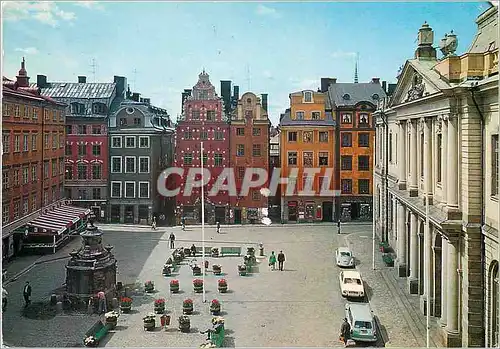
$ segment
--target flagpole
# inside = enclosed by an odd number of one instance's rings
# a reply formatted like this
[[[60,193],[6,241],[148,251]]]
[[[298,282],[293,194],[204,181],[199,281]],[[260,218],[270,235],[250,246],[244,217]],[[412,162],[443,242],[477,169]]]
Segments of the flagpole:
[[[204,200],[205,202],[204,191],[204,173],[203,175],[204,166],[203,162],[204,154],[203,142],[201,142],[201,179],[202,183],[201,192],[201,206],[202,214],[201,212],[202,222],[202,269],[203,275],[202,273],[203,289],[203,303],[207,302],[206,301],[205,284],[205,272],[206,274],[205,265],[205,228],[204,230],[205,222],[205,205]]]
[[[425,264],[425,280],[424,284],[426,289],[426,347],[430,349],[430,312],[431,308],[430,303],[430,297],[431,289],[430,285],[431,273],[431,265],[430,261],[431,255],[431,248],[432,240],[430,234],[429,205],[429,191],[431,190],[429,177],[427,179],[428,173],[426,170],[425,185],[425,214],[426,220],[424,238],[425,239],[424,246],[425,250],[424,257],[426,261]],[[426,128],[427,137],[425,137],[425,147],[423,152],[423,156],[427,155],[424,163],[429,166],[429,161],[430,153],[428,149],[428,144],[430,135],[430,131]],[[425,124],[424,127],[428,127]]]
[[[373,190],[372,197],[373,198],[372,205],[372,269],[375,270],[375,256],[376,236],[376,222],[375,205],[376,201],[378,204],[378,197],[374,196],[376,195],[375,174],[375,168],[373,168],[372,171],[372,179],[373,177],[372,184]],[[374,137],[373,158],[375,163],[376,155],[376,145],[376,138],[378,137]]]

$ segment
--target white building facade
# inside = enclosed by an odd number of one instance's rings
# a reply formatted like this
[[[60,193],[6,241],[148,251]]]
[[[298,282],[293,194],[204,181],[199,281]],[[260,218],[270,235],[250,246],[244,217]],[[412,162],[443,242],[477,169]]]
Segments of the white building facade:
[[[452,32],[439,42],[443,57],[438,59],[433,44],[433,31],[426,23],[420,28],[415,58],[407,61],[400,74],[394,94],[380,103],[377,111],[375,183],[375,222],[378,236],[393,247],[399,276],[408,279],[408,293],[421,295],[421,310],[425,314],[427,293],[430,289],[431,316],[439,322],[444,346],[450,347],[498,347],[499,309],[498,264],[499,260],[498,237],[499,214],[498,193],[498,136],[499,130],[498,97],[498,8],[493,6],[477,18],[478,29],[475,39],[467,52],[460,56],[455,55],[457,44],[456,37]],[[428,198],[430,228],[428,233],[424,228],[426,220],[426,198]],[[425,284],[427,270],[430,274],[429,285]]]

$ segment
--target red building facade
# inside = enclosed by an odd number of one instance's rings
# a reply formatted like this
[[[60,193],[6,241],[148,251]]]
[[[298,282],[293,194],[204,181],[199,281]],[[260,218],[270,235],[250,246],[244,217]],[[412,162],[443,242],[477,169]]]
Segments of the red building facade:
[[[176,176],[176,187],[181,189],[176,198],[177,208],[177,220],[184,216],[187,224],[201,223],[201,188],[194,188],[189,196],[184,195],[189,169],[194,167],[199,168],[201,164],[201,141],[204,145],[204,167],[210,171],[211,179],[205,187],[205,221],[209,224],[213,224],[218,221],[222,224],[229,221],[229,195],[227,191],[219,191],[216,196],[209,195],[223,169],[230,166],[229,127],[223,108],[222,100],[216,93],[207,73],[203,71],[199,76],[199,80],[192,90],[191,95],[186,97],[183,107],[183,117],[178,122],[176,130],[176,147],[175,166],[185,169],[182,177]]]

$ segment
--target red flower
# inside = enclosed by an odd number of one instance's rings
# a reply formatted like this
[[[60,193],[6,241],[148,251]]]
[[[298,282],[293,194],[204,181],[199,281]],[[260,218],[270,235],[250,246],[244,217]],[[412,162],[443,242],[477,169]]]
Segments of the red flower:
[[[218,300],[217,299],[213,299],[211,302],[212,305],[219,305],[220,304]]]
[[[193,304],[193,300],[191,299],[185,299],[183,302],[183,304],[188,305],[189,303],[189,305]]]
[[[198,285],[203,285],[203,280],[199,279],[195,279],[194,281],[193,279],[193,285],[197,286]]]
[[[121,300],[120,300],[122,304],[130,304],[132,303],[132,299],[128,297],[122,297]]]
[[[218,279],[218,284],[221,285],[227,285],[227,281],[224,279],[220,279],[219,281]]]
[[[156,299],[154,303],[156,305],[154,306],[159,305],[164,305],[165,303],[165,299],[161,298],[160,299]]]
[[[170,281],[170,285],[179,285],[179,281],[175,279]]]

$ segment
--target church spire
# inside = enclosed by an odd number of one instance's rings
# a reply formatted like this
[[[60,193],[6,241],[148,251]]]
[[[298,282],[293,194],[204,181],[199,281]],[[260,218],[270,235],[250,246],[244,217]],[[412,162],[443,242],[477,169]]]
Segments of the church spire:
[[[354,83],[358,83],[358,64],[359,58],[358,53],[356,53],[355,60],[355,66],[354,79]]]

